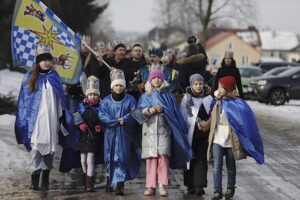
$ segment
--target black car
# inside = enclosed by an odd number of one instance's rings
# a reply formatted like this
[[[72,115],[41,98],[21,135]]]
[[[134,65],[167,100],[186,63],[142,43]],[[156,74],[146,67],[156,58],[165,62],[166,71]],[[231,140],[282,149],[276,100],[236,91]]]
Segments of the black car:
[[[259,67],[262,71],[264,73],[272,69],[283,66],[297,66],[297,64],[295,63],[286,62],[282,61],[283,62],[263,62],[255,63],[254,65]]]
[[[279,74],[286,70],[291,68],[291,66],[280,66],[282,67],[277,67],[268,71],[263,74],[263,76],[274,76]]]
[[[270,103],[273,105],[282,105],[290,99],[300,99],[300,66],[296,66],[298,67],[293,67],[281,73],[276,76],[263,76],[251,79],[250,83],[250,87],[252,87],[256,96],[258,100],[263,102]]]

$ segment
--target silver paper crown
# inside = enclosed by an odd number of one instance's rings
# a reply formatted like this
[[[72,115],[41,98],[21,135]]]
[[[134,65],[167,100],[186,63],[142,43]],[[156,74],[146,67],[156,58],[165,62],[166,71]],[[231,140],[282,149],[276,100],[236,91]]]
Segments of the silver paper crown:
[[[50,53],[51,55],[51,47],[47,45],[40,43],[41,44],[37,44],[35,51],[36,56],[41,55],[39,54]]]
[[[85,93],[87,95],[92,93],[100,95],[99,88],[99,79],[96,77],[92,75],[93,76],[89,76],[87,80],[87,85]]]
[[[125,80],[124,72],[122,70],[118,69],[113,69],[112,71],[111,69],[110,76],[111,81],[112,83],[115,79],[116,80],[120,79]]]
[[[230,51],[226,51],[224,57],[227,58],[233,58],[233,54],[234,56],[233,51],[229,50]]]
[[[87,35],[83,35],[82,38],[82,40],[86,43],[90,45],[91,43],[91,37]]]
[[[112,43],[111,41],[111,45],[113,48],[120,44],[126,44],[124,42],[119,39],[114,40]]]
[[[96,44],[97,47],[100,48],[105,48],[105,44],[104,41],[98,41]]]
[[[155,64],[157,65],[153,64],[149,66],[149,72],[151,72],[157,70],[163,71],[163,65],[161,64]]]

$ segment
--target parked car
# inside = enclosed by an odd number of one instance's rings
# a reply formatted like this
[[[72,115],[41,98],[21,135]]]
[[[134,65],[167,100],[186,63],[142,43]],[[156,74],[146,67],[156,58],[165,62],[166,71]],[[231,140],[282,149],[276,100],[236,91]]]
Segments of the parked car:
[[[283,66],[297,66],[297,63],[293,63],[281,61],[277,61],[279,62],[263,62],[255,63],[254,65],[259,67],[262,71],[264,73],[272,69]]]
[[[268,71],[263,74],[263,76],[275,76],[286,70],[291,68],[291,66],[280,66],[282,67],[277,67]]]
[[[264,76],[258,77],[251,79],[250,83],[250,87],[252,87],[255,94],[258,100],[263,102],[270,103],[273,105],[282,105],[290,99],[300,99],[300,66],[296,66],[298,67],[293,67],[284,71],[276,76]]]
[[[239,71],[241,76],[241,79],[243,90],[245,97],[246,98],[251,98],[252,95],[253,97],[253,90],[250,86],[249,88],[250,80],[253,77],[257,77],[262,75],[262,71],[258,68],[254,66],[250,65],[240,65],[242,66],[238,66]]]

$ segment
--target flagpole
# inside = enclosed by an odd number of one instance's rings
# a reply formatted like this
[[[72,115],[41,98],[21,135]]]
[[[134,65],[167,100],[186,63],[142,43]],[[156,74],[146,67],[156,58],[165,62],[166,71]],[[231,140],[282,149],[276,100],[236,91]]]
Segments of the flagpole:
[[[98,56],[97,52],[95,52],[85,41],[81,40],[81,42],[94,54],[97,58]],[[103,58],[101,58],[101,62],[102,62],[107,66],[110,71],[114,68],[112,67],[107,63],[105,62]]]

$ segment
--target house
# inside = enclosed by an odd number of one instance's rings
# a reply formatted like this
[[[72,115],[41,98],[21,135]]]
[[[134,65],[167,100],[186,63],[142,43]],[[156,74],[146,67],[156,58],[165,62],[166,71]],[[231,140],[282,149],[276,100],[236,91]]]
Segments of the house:
[[[258,39],[255,35],[248,32],[238,32],[234,33],[230,32],[222,32],[216,35],[207,41],[206,46],[206,52],[211,64],[219,65],[224,57],[224,53],[230,49],[234,52],[234,58],[236,61],[237,65],[252,63],[260,61],[261,56],[261,52],[260,48],[257,44]]]
[[[278,57],[288,62],[297,61],[300,59],[300,45],[299,40],[296,33],[291,32],[269,31],[260,31],[260,36],[262,44],[262,55],[265,57]]]

